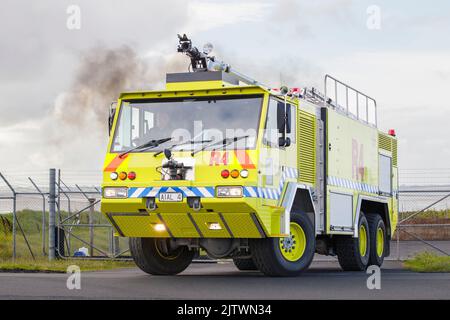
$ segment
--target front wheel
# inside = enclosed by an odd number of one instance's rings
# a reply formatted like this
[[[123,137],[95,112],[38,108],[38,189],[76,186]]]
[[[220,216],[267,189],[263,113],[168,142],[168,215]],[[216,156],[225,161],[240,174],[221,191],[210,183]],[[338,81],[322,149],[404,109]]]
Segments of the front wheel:
[[[315,248],[315,233],[312,223],[306,215],[301,213],[291,213],[290,233],[289,237],[283,238],[252,239],[249,244],[256,267],[266,275],[273,276],[296,276],[308,268],[311,263],[314,256]]]
[[[135,262],[138,267],[145,272],[154,275],[172,275],[177,274],[185,270],[191,263],[195,253],[193,250],[189,250],[187,246],[180,246],[175,248],[171,248],[170,243],[170,239],[160,238],[130,238],[130,251]]]

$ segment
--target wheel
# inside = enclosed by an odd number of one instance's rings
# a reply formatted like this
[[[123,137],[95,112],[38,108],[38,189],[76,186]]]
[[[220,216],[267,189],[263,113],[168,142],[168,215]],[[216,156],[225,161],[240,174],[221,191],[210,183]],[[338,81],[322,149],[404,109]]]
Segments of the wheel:
[[[185,246],[181,246],[174,249],[170,248],[170,239],[150,238],[130,238],[130,251],[135,262],[138,267],[145,272],[154,275],[172,275],[177,274],[185,270],[191,264],[195,252],[194,250],[190,250]]]
[[[276,238],[252,239],[249,243],[255,265],[262,272],[266,275],[273,276],[296,276],[308,268],[311,263],[314,256],[315,248],[315,234],[313,226],[306,214],[296,213],[291,214],[290,232],[290,236],[285,238]]]
[[[372,249],[369,256],[369,265],[374,265],[381,266],[384,260],[386,252],[386,243],[387,245],[386,236],[386,230],[384,222],[381,216],[377,214],[368,214],[367,217],[369,229],[370,246]]]
[[[238,269],[242,271],[249,271],[258,270],[252,258],[241,259],[237,258],[233,258],[233,261],[235,265],[237,268]]]
[[[359,233],[358,234],[358,239],[351,236],[336,236],[336,251],[339,263],[343,270],[348,271],[364,271],[368,267],[371,245],[370,247],[369,234],[369,228],[367,220],[364,214],[361,213],[358,226]]]

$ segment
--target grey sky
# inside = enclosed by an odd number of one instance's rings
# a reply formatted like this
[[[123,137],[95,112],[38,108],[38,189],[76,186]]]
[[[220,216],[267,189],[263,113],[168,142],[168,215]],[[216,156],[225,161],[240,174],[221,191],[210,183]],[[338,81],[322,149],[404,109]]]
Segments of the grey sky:
[[[138,66],[128,68],[140,74],[121,76],[120,87],[154,88],[162,85],[165,71],[183,71],[188,66],[174,52],[176,48],[176,33],[187,32],[198,46],[208,41],[213,43],[217,54],[236,68],[276,87],[281,83],[298,86],[321,86],[323,74],[329,73],[374,96],[380,105],[379,120],[381,129],[395,128],[400,139],[399,160],[401,168],[448,168],[450,161],[450,125],[450,104],[448,97],[450,86],[450,6],[448,1],[434,1],[432,6],[422,1],[359,1],[344,0],[324,1],[171,1],[92,1],[8,0],[2,2],[0,37],[2,41],[0,53],[0,92],[2,99],[0,106],[0,170],[42,170],[52,166],[70,170],[101,170],[107,139],[106,125],[98,125],[98,109],[106,115],[109,102],[115,99],[119,93],[99,93],[92,99],[72,101],[68,97],[82,93],[96,91],[96,75],[103,80],[115,73],[92,71],[92,80],[85,86],[79,85],[80,75],[89,76],[89,70],[83,62],[98,51],[100,56],[129,47]],[[81,30],[66,29],[67,8],[71,3],[81,7]],[[381,30],[369,30],[366,25],[368,6],[374,4],[381,8]],[[109,65],[103,61],[93,61],[96,67]],[[99,83],[99,90],[106,87]]]

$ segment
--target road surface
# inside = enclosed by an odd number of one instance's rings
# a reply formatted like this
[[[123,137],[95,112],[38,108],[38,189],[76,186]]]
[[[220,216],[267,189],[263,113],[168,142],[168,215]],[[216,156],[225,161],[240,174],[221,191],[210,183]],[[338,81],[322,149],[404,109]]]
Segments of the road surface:
[[[342,272],[335,261],[315,261],[309,270],[299,277],[291,278],[268,278],[257,272],[240,272],[229,262],[215,264],[211,263],[194,263],[184,272],[177,276],[150,276],[137,269],[125,269],[109,271],[87,272],[81,274],[81,290],[68,290],[66,286],[68,274],[16,273],[0,273],[0,299],[171,299],[284,299],[447,299],[450,295],[450,273],[424,274],[402,270],[400,262],[386,261],[381,271],[381,289],[368,290],[367,279],[369,275],[363,272]]]

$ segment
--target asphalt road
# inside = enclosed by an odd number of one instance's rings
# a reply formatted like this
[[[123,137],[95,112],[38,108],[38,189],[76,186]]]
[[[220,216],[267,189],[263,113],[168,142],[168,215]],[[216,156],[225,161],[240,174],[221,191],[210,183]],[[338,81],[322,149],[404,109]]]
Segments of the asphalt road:
[[[67,274],[0,273],[0,299],[170,299],[316,299],[448,299],[450,295],[450,273],[424,274],[403,271],[399,262],[387,261],[381,271],[381,289],[368,290],[366,283],[368,275],[363,272],[342,272],[335,261],[315,261],[306,273],[297,278],[268,278],[257,272],[240,272],[230,263],[211,264],[211,263],[193,264],[184,272],[177,276],[150,276],[137,269],[127,269],[108,271],[81,273],[81,290],[68,290],[66,286]]]

